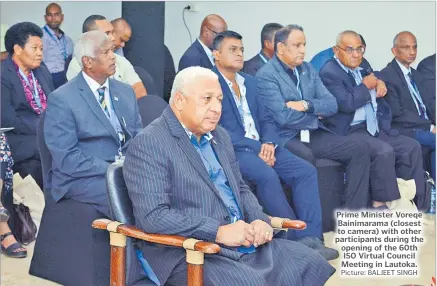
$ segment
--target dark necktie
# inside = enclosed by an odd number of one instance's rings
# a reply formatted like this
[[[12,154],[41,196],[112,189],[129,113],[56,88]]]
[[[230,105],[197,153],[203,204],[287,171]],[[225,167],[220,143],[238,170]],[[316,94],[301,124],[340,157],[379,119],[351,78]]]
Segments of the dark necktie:
[[[409,79],[412,86],[415,91],[415,93],[413,93],[413,99],[417,105],[419,109],[419,115],[420,117],[425,119],[425,116],[426,112],[424,107],[421,103],[419,99],[417,97],[419,94],[419,92],[416,84],[413,78],[411,73],[409,71],[408,75]]]
[[[298,80],[296,75],[293,70],[290,70],[289,74],[290,74],[291,79],[292,79],[296,86],[297,88],[298,86]]]

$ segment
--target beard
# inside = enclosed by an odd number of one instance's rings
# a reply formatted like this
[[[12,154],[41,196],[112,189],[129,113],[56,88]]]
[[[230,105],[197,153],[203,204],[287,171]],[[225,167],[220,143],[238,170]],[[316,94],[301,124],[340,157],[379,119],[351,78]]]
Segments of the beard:
[[[52,29],[59,29],[59,28],[61,24],[62,23],[47,23],[48,26]]]

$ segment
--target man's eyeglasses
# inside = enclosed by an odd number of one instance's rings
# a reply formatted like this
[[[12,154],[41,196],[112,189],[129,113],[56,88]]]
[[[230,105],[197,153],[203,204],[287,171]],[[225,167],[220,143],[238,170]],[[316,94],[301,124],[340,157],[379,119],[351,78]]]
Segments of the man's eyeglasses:
[[[355,51],[359,54],[364,54],[365,50],[365,48],[363,47],[359,47],[355,49],[350,47],[345,48],[339,47],[341,46],[336,46],[340,49],[344,51],[348,54],[353,54],[354,50]]]
[[[205,27],[216,35],[217,34],[219,33],[213,30],[207,26]]]

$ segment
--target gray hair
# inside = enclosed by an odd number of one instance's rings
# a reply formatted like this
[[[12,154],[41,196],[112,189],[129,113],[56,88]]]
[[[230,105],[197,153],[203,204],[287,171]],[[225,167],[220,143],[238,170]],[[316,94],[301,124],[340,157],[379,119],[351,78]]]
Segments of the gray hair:
[[[396,46],[398,43],[399,37],[403,34],[409,34],[415,38],[417,43],[417,40],[414,34],[408,31],[403,31],[399,33],[394,37],[393,42],[393,47],[397,47]]]
[[[77,40],[74,47],[74,57],[77,61],[82,70],[83,68],[82,58],[86,56],[93,58],[96,56],[96,52],[102,45],[106,41],[110,40],[108,36],[103,32],[99,30],[94,30],[82,34]]]
[[[169,103],[172,104],[174,98],[176,93],[179,92],[185,96],[190,95],[186,93],[186,87],[194,84],[202,79],[213,79],[218,80],[218,76],[214,72],[209,69],[198,66],[192,66],[194,67],[189,67],[177,73],[172,88]]]
[[[336,45],[338,46],[340,45],[342,41],[344,36],[347,35],[354,35],[359,38],[360,38],[361,41],[361,36],[356,32],[352,30],[346,30],[342,32],[337,35],[336,40]]]
[[[282,43],[286,46],[286,42],[290,34],[293,30],[298,30],[304,32],[303,28],[300,26],[296,24],[292,24],[290,25],[284,26],[284,27],[276,31],[274,41],[274,49],[276,53],[277,49],[278,43]]]

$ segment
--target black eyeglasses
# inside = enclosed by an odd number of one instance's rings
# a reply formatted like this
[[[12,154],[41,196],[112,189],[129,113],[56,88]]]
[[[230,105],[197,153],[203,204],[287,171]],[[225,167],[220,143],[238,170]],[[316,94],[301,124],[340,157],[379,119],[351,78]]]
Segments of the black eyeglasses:
[[[355,51],[359,54],[364,54],[365,50],[365,48],[363,47],[359,47],[355,49],[350,47],[344,48],[343,48],[339,46],[336,46],[339,48],[344,51],[348,54],[353,54],[354,50]]]
[[[206,27],[206,28],[215,34],[217,34],[219,33],[213,30],[207,26]]]

